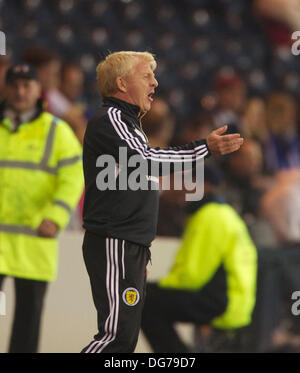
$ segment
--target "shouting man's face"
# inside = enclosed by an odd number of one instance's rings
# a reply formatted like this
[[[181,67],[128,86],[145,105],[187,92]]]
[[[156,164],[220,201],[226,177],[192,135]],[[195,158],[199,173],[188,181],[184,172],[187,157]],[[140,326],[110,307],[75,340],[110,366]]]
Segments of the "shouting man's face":
[[[124,78],[126,89],[127,101],[132,104],[136,105],[140,107],[141,112],[146,112],[150,110],[153,100],[153,96],[158,83],[152,70],[149,64],[150,63],[140,58],[130,74]]]

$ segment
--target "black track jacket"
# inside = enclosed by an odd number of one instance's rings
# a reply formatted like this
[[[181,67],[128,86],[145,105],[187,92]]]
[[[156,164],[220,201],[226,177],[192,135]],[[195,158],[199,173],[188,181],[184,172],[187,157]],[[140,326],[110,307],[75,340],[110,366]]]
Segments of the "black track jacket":
[[[83,227],[87,230],[104,237],[123,239],[149,247],[156,234],[159,199],[157,176],[164,174],[163,164],[171,166],[175,163],[189,162],[193,166],[198,159],[206,157],[210,154],[205,140],[197,140],[180,147],[158,148],[152,148],[141,128],[139,118],[139,107],[112,97],[104,99],[102,107],[88,122],[83,144],[83,162],[85,181],[85,196],[83,216]],[[144,182],[144,187],[136,189],[120,187],[122,173],[127,181],[133,175],[139,165],[128,167],[126,172],[126,166],[132,156],[140,159],[150,170],[135,180]],[[116,167],[107,172],[108,168],[106,160],[115,161]],[[113,185],[113,180],[117,183],[116,187],[100,190],[106,181],[108,185]],[[159,166],[156,173],[151,172],[151,165]],[[123,152],[119,158],[121,147]]]

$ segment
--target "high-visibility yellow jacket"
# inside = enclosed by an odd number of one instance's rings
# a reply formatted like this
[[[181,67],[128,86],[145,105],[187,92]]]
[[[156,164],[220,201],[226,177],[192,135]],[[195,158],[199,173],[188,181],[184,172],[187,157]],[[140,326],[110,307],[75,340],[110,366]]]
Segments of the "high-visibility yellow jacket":
[[[0,273],[16,277],[47,281],[55,280],[57,269],[57,238],[45,238],[37,236],[37,229],[43,219],[50,219],[58,225],[60,231],[67,225],[71,212],[76,206],[83,189],[82,149],[80,144],[69,125],[63,121],[46,112],[42,112],[36,118],[27,123],[21,123],[16,132],[12,131],[12,122],[7,118],[2,119],[0,123]]]
[[[253,309],[255,304],[256,292],[257,256],[256,249],[249,235],[246,225],[232,207],[227,204],[209,202],[199,209],[188,220],[183,240],[176,257],[173,267],[168,275],[160,280],[160,286],[180,289],[195,290],[200,289],[212,279],[220,265],[224,267],[226,275],[228,304],[224,313],[211,321],[214,327],[222,329],[237,328],[245,326],[250,323]]]

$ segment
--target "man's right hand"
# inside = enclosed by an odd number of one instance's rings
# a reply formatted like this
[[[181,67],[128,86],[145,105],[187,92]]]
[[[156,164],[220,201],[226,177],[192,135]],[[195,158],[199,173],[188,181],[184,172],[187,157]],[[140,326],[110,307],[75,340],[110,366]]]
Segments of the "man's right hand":
[[[239,149],[243,142],[244,141],[238,133],[235,134],[223,135],[227,129],[226,125],[213,131],[207,136],[206,140],[209,150],[212,155],[223,155],[231,153]]]

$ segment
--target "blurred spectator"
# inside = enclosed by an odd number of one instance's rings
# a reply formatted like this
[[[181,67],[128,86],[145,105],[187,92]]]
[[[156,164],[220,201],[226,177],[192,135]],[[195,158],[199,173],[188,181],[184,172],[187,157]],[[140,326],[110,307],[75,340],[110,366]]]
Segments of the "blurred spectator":
[[[2,57],[1,55],[0,60],[0,102],[4,100],[5,96],[5,77],[8,67],[9,69],[10,62],[6,57]]]
[[[171,178],[170,183],[170,190],[163,190],[161,194],[159,212],[157,234],[160,236],[168,236],[181,237],[183,232],[184,224],[186,216],[186,212],[184,208],[185,202],[184,193],[179,190],[175,190],[173,184],[175,179]],[[206,138],[209,133],[214,129],[213,119],[211,114],[207,110],[201,111],[189,120],[187,120],[185,125],[175,142],[179,144],[184,144],[200,138]],[[151,120],[151,118],[153,107],[148,115]],[[151,125],[151,121],[147,123],[147,128]],[[149,140],[151,144],[151,138]]]
[[[206,138],[209,133],[213,130],[215,126],[214,123],[213,118],[209,111],[203,110],[199,112],[189,120],[187,120],[185,125],[180,134],[180,143],[184,144],[188,142],[193,141],[199,138]]]
[[[300,4],[298,0],[255,0],[254,4],[256,8],[261,14],[281,22],[288,26],[292,30],[300,30]]]
[[[300,169],[291,169],[278,172],[276,176],[275,183],[271,189],[263,196],[261,203],[263,213],[270,222],[275,232],[278,246],[287,248],[293,246],[300,247],[300,192],[299,194],[300,186]]]
[[[268,133],[266,122],[266,107],[265,103],[263,99],[258,97],[253,97],[247,101],[246,105],[245,110],[242,116],[242,132],[243,136],[247,139],[252,139],[258,142],[263,147],[267,141]]]
[[[170,190],[164,190],[161,192],[160,199],[157,234],[159,236],[180,236],[182,232],[185,215],[183,205],[184,201],[183,194],[179,191],[173,189],[173,178],[170,178]],[[174,119],[167,103],[161,98],[156,98],[153,103],[151,109],[143,119],[142,124],[143,129],[145,132],[152,147],[168,147],[173,134],[174,126]]]
[[[15,278],[16,300],[14,321],[9,350],[11,352],[37,352],[41,317],[47,284],[55,279],[57,271],[57,253],[58,235],[68,223],[71,211],[75,208],[83,188],[83,175],[81,159],[82,149],[72,130],[65,122],[44,111],[40,100],[41,86],[34,68],[27,64],[19,64],[10,68],[6,75],[6,98],[1,107],[0,136],[0,187],[2,199],[0,206],[0,289],[6,275]]]
[[[61,63],[60,58],[56,52],[47,48],[41,47],[30,47],[24,51],[23,56],[24,61],[35,67],[40,82],[42,87],[42,91],[43,97],[46,101],[47,105],[47,109],[51,112],[55,111],[55,115],[60,114],[65,110],[63,104],[65,102],[61,103],[62,107],[58,106],[57,105],[56,101],[52,102],[52,92],[56,93],[56,90],[60,83],[60,75]]]
[[[255,0],[253,4],[256,12],[262,17],[263,23],[263,28],[266,34],[275,47],[284,45],[287,46],[292,45],[291,34],[294,30],[299,30],[300,26],[300,4],[298,0]]]
[[[61,75],[60,90],[67,99],[72,103],[77,103],[80,98],[82,98],[82,94],[84,79],[84,75],[82,69],[78,65],[70,63],[66,63],[62,65],[61,71]]]
[[[84,116],[86,119],[86,108],[84,103],[80,101],[82,99],[84,80],[84,75],[81,67],[75,64],[71,63],[63,63],[61,70],[61,75],[60,90],[66,98],[72,104],[73,108],[70,112],[75,116],[77,110],[79,113],[79,117]],[[79,202],[78,210],[79,216],[76,221],[76,216],[72,216],[71,222],[68,227],[70,229],[74,228],[80,229],[82,225],[82,221],[84,201],[84,192]],[[78,128],[76,133],[82,144],[85,130],[85,128],[83,125]]]
[[[277,275],[271,280],[275,286],[272,292],[274,299],[278,298],[277,303],[280,307],[270,307],[264,311],[270,314],[270,309],[272,309],[272,318],[277,322],[270,325],[274,327],[271,330],[273,345],[277,346],[277,352],[299,352],[300,348],[300,341],[299,337],[300,331],[299,317],[291,313],[291,295],[300,285],[299,269],[300,259],[300,196],[299,192],[300,188],[300,169],[290,169],[277,172],[273,187],[264,195],[261,201],[261,211],[270,223],[275,233],[276,243],[274,253],[277,257],[273,263],[272,271]],[[265,274],[267,268],[263,268]],[[271,281],[270,275],[266,274],[269,278]]]
[[[23,60],[32,65],[36,68],[38,76],[42,85],[43,97],[47,103],[47,110],[53,114],[67,121],[74,131],[81,144],[83,143],[83,139],[86,126],[86,120],[81,110],[74,106],[59,90],[61,78],[61,62],[59,56],[50,49],[42,47],[31,47],[24,51]]]
[[[231,154],[224,163],[225,171],[225,191],[226,199],[243,217],[245,213],[250,213],[256,215],[258,211],[259,201],[263,191],[256,187],[258,180],[261,176],[263,156],[259,144],[254,140],[247,139],[244,143],[240,150]]]
[[[296,167],[300,167],[300,139],[297,132],[297,111],[295,99],[287,94],[274,92],[267,98],[267,124],[270,135],[266,145],[265,152],[266,161],[267,165],[271,171],[275,171],[287,168]]]
[[[274,239],[272,235],[272,231],[267,223],[262,217],[260,213],[260,204],[261,198],[265,191],[269,189],[273,182],[273,178],[262,174],[263,158],[262,150],[259,143],[254,140],[248,139],[244,143],[240,150],[231,154],[226,160],[223,165],[225,176],[225,182],[223,186],[223,193],[228,203],[242,216],[246,223],[253,239],[257,246],[268,246],[274,244]]]
[[[186,214],[184,208],[184,193],[180,190],[174,189],[174,178],[170,177],[170,190],[164,190],[161,192],[157,229],[157,236],[180,237],[182,236]]]
[[[145,303],[142,320],[142,329],[154,352],[182,353],[190,350],[179,337],[174,328],[175,322],[188,322],[197,325],[210,325],[221,333],[227,343],[222,344],[224,349],[232,347],[232,341],[237,331],[251,322],[251,315],[255,303],[257,256],[256,249],[251,240],[244,223],[235,211],[227,204],[222,202],[222,198],[217,189],[222,177],[220,173],[210,166],[205,166],[205,197],[199,201],[192,202],[187,206],[190,216],[187,223],[183,239],[172,268],[170,272],[157,283],[148,283]]]
[[[245,105],[247,96],[247,90],[246,85],[242,78],[237,73],[230,69],[225,68],[217,73],[214,84],[214,88],[217,95],[217,106],[214,112],[214,120],[218,128],[224,125],[228,125],[228,132],[241,132],[241,119],[240,117]]]
[[[169,146],[170,141],[173,135],[174,127],[174,119],[172,114],[168,105],[164,100],[160,98],[156,98],[153,103],[150,112],[143,118],[142,125],[144,131],[148,137],[150,143],[152,147],[165,147]]]

